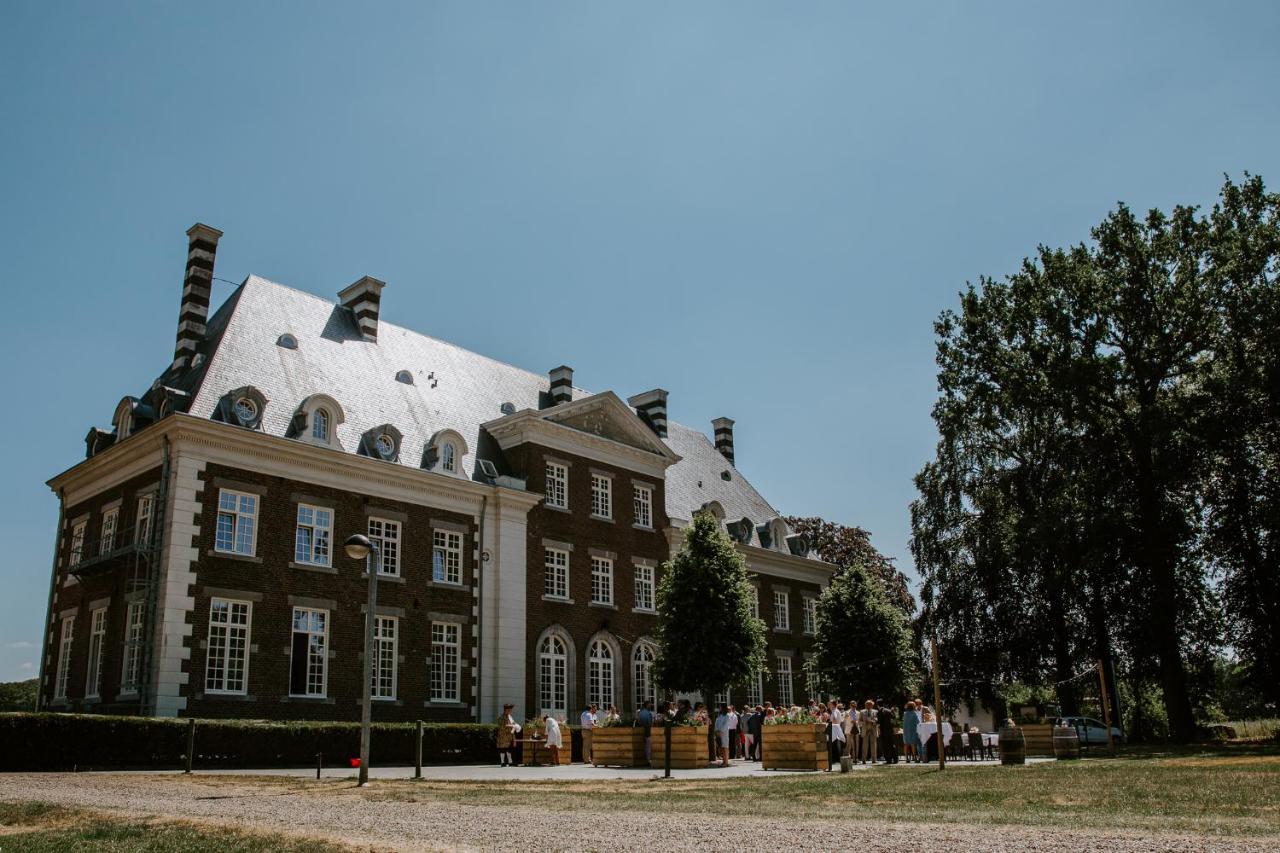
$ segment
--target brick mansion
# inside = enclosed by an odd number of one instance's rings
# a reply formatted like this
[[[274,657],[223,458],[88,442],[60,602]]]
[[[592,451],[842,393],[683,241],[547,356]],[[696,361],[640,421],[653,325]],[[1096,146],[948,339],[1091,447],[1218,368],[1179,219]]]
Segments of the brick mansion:
[[[88,431],[85,459],[48,482],[60,503],[39,684],[40,709],[96,713],[272,719],[359,719],[363,676],[372,669],[374,716],[379,720],[489,721],[510,701],[519,720],[545,710],[568,716],[587,701],[629,709],[657,694],[651,675],[657,591],[663,563],[680,548],[683,530],[699,510],[714,513],[746,561],[768,637],[767,671],[730,698],[737,703],[804,699],[802,664],[814,632],[816,599],[833,572],[740,472],[734,457],[733,420],[718,418],[708,433],[668,420],[668,393],[658,388],[626,396],[577,388],[570,367],[530,373],[391,323],[383,317],[384,283],[368,276],[341,290],[335,302],[251,275],[210,315],[211,284],[221,231],[198,223],[190,229],[174,358],[142,393],[121,399],[107,427]],[[373,667],[363,661],[366,589],[372,571],[378,583]],[[380,547],[367,561],[347,558],[341,543],[353,533],[364,533]]]

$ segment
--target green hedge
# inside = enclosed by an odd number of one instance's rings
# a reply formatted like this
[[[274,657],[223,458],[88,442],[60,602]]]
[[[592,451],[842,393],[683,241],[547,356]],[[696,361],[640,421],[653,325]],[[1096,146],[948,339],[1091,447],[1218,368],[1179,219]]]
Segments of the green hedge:
[[[177,768],[185,765],[188,720],[42,713],[0,713],[0,771],[46,771],[107,768]],[[196,720],[195,767],[261,767],[314,766],[319,752],[326,767],[345,766],[359,754],[359,727],[358,723]],[[433,723],[424,725],[424,764],[462,764],[495,761],[495,729],[494,725]],[[373,724],[370,766],[414,764],[415,728],[413,723]]]

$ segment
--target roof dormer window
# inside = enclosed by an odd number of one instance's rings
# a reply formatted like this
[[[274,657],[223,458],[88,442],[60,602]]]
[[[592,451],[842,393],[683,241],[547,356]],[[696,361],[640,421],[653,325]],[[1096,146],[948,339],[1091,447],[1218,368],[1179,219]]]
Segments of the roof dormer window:
[[[328,444],[330,436],[330,416],[327,409],[323,408],[318,408],[312,413],[311,422],[311,435],[314,440]]]
[[[252,386],[245,386],[229,392],[221,399],[217,419],[251,429],[256,429],[260,427],[264,412],[268,401],[262,393]]]
[[[334,398],[324,394],[313,394],[302,402],[295,413],[286,435],[319,445],[341,449],[338,437],[338,427],[344,422],[344,414],[342,408]]]
[[[450,473],[456,472],[456,450],[453,442],[445,441],[441,446],[441,470]]]
[[[384,424],[370,429],[363,434],[361,442],[360,452],[364,455],[390,462],[397,462],[402,443],[402,433],[391,424]]]
[[[235,400],[233,411],[238,422],[243,426],[249,426],[258,420],[259,411],[255,402],[250,398],[246,396],[242,396]]]
[[[405,384],[410,385],[414,385],[414,379],[412,373],[407,370],[399,370],[395,377],[396,381]]]
[[[442,473],[459,476],[462,466],[462,460],[468,451],[466,443],[457,430],[445,429],[439,431],[432,436],[424,451],[422,467]]]
[[[383,433],[376,438],[375,443],[375,448],[380,456],[384,459],[390,460],[395,454],[396,446],[395,440],[389,434]]]
[[[293,350],[297,350],[298,346],[297,340],[295,336],[289,333],[284,333],[279,336],[277,340],[277,345],[282,348]]]

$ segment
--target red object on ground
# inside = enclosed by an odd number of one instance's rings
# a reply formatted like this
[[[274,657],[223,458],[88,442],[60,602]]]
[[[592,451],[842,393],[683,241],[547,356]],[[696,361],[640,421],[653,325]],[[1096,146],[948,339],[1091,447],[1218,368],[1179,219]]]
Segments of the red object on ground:
[[[355,768],[360,767],[361,762],[361,758],[356,757],[350,759],[350,767]]]

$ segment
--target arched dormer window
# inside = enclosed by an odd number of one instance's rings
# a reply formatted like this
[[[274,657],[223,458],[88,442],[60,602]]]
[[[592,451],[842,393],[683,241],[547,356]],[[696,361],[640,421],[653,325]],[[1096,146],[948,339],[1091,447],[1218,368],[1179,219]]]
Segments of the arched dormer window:
[[[362,436],[361,451],[364,455],[390,462],[398,462],[402,439],[402,435],[398,429],[390,424],[384,424],[366,431]]]
[[[313,444],[340,449],[341,445],[338,435],[338,427],[344,422],[345,416],[341,405],[333,398],[325,394],[313,394],[302,401],[294,415],[287,433],[287,437],[298,438]]]
[[[463,476],[463,459],[469,451],[464,439],[457,431],[450,429],[443,429],[433,435],[424,451],[423,467],[437,472],[455,476]]]
[[[455,473],[457,466],[456,448],[453,442],[449,441],[444,441],[441,445],[440,450],[441,470],[448,473]]]
[[[410,371],[402,369],[403,370],[398,371],[395,377],[396,381],[404,384],[411,385],[415,384],[413,375]]]
[[[136,398],[127,396],[118,403],[112,419],[112,423],[116,433],[117,441],[123,440],[132,434],[134,427],[133,410],[137,402]]]
[[[260,391],[252,386],[243,386],[227,393],[220,399],[217,415],[220,420],[250,429],[260,428],[268,401]]]
[[[298,345],[296,337],[290,333],[284,333],[279,336],[277,340],[277,345],[282,348],[287,349],[294,350],[298,349]]]
[[[771,540],[770,545],[774,550],[788,551],[787,540],[789,530],[786,522],[779,518],[775,518],[770,521]]]

